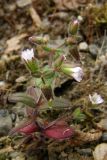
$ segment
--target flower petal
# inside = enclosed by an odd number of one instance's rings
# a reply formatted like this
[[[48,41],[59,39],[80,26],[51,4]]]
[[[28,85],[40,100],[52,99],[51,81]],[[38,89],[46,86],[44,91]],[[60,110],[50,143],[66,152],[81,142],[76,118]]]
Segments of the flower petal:
[[[72,73],[72,77],[77,81],[80,82],[82,79],[84,74],[82,68],[78,67],[74,67],[76,68],[71,68]]]
[[[102,96],[96,93],[95,92],[92,96],[90,95],[89,94],[89,98],[92,104],[100,104],[104,102],[103,98],[101,97]]]
[[[27,60],[31,61],[32,59],[33,57],[34,59],[34,53],[33,49],[27,49],[23,51],[22,52],[22,56],[21,54],[22,59],[24,59],[25,61],[29,61]]]

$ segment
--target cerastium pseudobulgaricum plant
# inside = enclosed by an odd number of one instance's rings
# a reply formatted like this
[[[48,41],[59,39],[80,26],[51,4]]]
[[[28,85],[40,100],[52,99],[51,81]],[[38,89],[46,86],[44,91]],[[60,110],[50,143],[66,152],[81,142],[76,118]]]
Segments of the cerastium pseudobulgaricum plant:
[[[69,101],[65,99],[59,99],[54,96],[54,89],[55,83],[57,80],[57,78],[63,74],[70,77],[74,78],[77,82],[81,82],[81,81],[83,77],[83,69],[79,66],[74,65],[76,66],[74,67],[72,66],[70,61],[66,58],[65,54],[61,48],[52,48],[48,46],[49,42],[49,40],[46,36],[44,37],[34,37],[34,36],[29,38],[30,41],[38,47],[38,45],[41,49],[41,50],[45,52],[48,58],[48,63],[44,64],[37,58],[36,57],[37,53],[36,51],[35,53],[33,49],[27,49],[21,52],[21,58],[24,63],[32,76],[35,82],[35,87],[33,86],[32,88],[32,86],[28,88],[26,93],[20,93],[14,94],[8,98],[11,101],[20,102],[25,103],[28,116],[28,121],[20,126],[13,129],[10,133],[10,135],[14,134],[15,133],[19,133],[32,136],[33,134],[38,140],[38,132],[39,134],[39,139],[41,136],[61,140],[59,139],[64,139],[69,138],[73,136],[75,132],[73,128],[67,124],[66,119],[69,118],[63,115],[51,122],[50,123],[47,119],[47,122],[41,118],[41,114],[42,110],[51,109],[56,108],[57,110],[60,105],[60,109],[65,107],[65,104],[70,105]],[[70,36],[69,38],[65,40],[65,44],[68,44],[72,43],[73,38],[74,40],[78,39],[78,32],[79,22],[80,21],[76,20],[71,24],[69,26],[69,30]]]

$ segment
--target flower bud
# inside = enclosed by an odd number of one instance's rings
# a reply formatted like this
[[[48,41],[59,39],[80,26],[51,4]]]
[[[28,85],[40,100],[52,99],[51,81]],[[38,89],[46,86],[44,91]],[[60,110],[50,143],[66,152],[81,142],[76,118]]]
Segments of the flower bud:
[[[66,59],[66,56],[65,55],[61,55],[55,62],[54,65],[55,68],[59,68]]]
[[[69,33],[72,35],[76,35],[79,27],[79,21],[77,20],[75,20],[69,24]]]
[[[35,43],[39,45],[42,44],[47,44],[49,41],[49,37],[47,36],[42,37],[38,36],[33,36],[29,38],[29,41],[32,41],[30,42]]]

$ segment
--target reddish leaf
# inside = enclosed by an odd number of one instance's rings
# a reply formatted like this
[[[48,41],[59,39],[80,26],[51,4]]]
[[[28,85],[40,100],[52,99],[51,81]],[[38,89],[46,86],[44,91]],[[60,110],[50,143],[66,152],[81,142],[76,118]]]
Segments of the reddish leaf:
[[[61,120],[61,122],[57,122],[56,124],[51,125],[51,126],[46,128],[46,130],[45,128],[43,132],[44,136],[45,136],[49,138],[60,139],[58,140],[62,139],[66,139],[72,137],[74,135],[74,131],[73,128],[69,127],[64,121],[64,124]]]
[[[33,133],[37,131],[38,130],[38,126],[33,122],[30,121],[30,122],[25,123],[21,125],[20,126],[15,128],[11,130],[10,135],[11,135],[17,132],[18,133],[24,133],[22,134],[28,135]]]

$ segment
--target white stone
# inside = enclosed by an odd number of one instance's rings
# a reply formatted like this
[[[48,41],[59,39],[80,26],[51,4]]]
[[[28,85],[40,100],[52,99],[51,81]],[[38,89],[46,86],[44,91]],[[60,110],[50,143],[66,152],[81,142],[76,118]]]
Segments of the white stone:
[[[79,45],[79,50],[82,51],[88,51],[88,44],[85,42],[81,42]]]
[[[94,159],[95,160],[107,160],[107,143],[103,143],[98,145],[97,145],[93,153]]]
[[[32,3],[32,1],[30,0],[17,0],[16,3],[18,7],[24,7]]]

